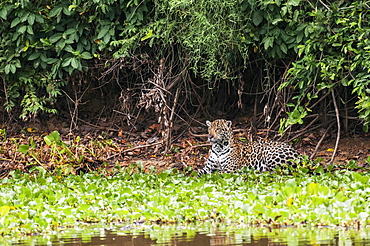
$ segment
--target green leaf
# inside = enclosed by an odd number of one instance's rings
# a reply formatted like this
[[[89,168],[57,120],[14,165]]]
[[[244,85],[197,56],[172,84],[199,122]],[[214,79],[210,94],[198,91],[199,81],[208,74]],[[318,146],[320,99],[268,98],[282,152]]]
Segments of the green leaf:
[[[27,27],[28,26],[24,25],[22,26],[19,28],[18,28],[17,32],[24,34],[27,29]]]
[[[273,47],[274,39],[274,37],[265,37],[262,41],[262,43],[264,44],[264,48],[266,51],[269,47]]]
[[[53,64],[59,62],[59,59],[55,58],[48,58],[44,61],[48,64]]]
[[[41,60],[44,62],[46,62],[48,58],[46,57],[45,53],[41,53],[40,56]]]
[[[296,43],[298,43],[298,44],[303,40],[304,34],[305,33],[301,32],[297,34],[299,35],[296,36]]]
[[[65,48],[65,50],[71,53],[75,52],[75,51],[72,47],[71,45],[66,45]]]
[[[72,13],[71,9],[68,7],[64,7],[63,9],[63,13],[68,16],[70,16]]]
[[[15,73],[17,70],[16,66],[12,64],[9,64],[10,71],[12,74],[16,74]]]
[[[78,58],[73,57],[71,60],[71,66],[76,69],[78,69],[80,65],[80,62],[76,59]]]
[[[70,35],[74,33],[76,33],[77,30],[73,28],[71,28],[67,30],[64,32],[64,35]]]
[[[43,45],[47,46],[51,46],[52,44],[48,38],[43,39],[42,37],[40,40]]]
[[[33,29],[31,25],[28,25],[27,28],[27,33],[31,34],[29,35],[34,35]]]
[[[48,135],[51,137],[52,137],[53,141],[57,142],[61,140],[60,137],[60,135],[58,131],[54,131]]]
[[[48,184],[47,183],[47,182],[45,178],[41,177],[37,179],[37,183],[38,183],[42,185]]]
[[[129,187],[125,187],[121,189],[122,194],[123,193],[132,194],[132,189]]]
[[[255,11],[252,16],[253,24],[257,26],[263,21],[263,15],[261,11]]]
[[[40,15],[36,15],[36,22],[41,24],[45,23],[45,22],[44,18]]]
[[[58,144],[60,141],[60,135],[58,131],[53,131],[53,132],[46,136],[44,138],[45,143],[50,146],[51,144],[56,143]]]
[[[72,57],[68,57],[68,59],[67,57],[63,63],[62,62],[62,67],[66,67],[69,66],[72,60]]]
[[[82,204],[79,206],[79,210],[85,211],[85,212],[89,211],[91,206],[88,204]]]
[[[49,16],[52,17],[54,17],[60,15],[61,11],[62,13],[63,7],[55,6],[57,7],[55,7],[49,12]]]
[[[40,57],[41,53],[39,52],[35,52],[37,53],[32,53],[28,58],[28,60],[34,60]]]
[[[369,180],[370,178],[359,173],[354,172],[353,174],[352,172],[352,174],[354,181],[359,182],[363,184],[369,184]]]
[[[283,53],[287,54],[287,45],[286,47],[285,43],[281,43],[280,48]]]
[[[111,39],[111,35],[108,33],[104,36],[103,40],[105,43],[109,43],[110,39]]]
[[[92,55],[88,52],[84,52],[81,54],[81,58],[84,59],[92,59]]]
[[[12,28],[18,25],[20,22],[21,21],[20,18],[15,18],[11,23],[10,28]]]
[[[10,72],[10,64],[7,64],[5,67],[4,72],[5,70],[5,74],[9,74]]]
[[[285,196],[286,197],[292,197],[294,194],[294,188],[290,187],[282,187],[281,192],[282,190],[282,192]]]
[[[290,0],[287,4],[287,5],[298,6],[299,6],[300,2],[300,0]]]
[[[24,154],[27,154],[29,150],[30,146],[28,145],[21,145],[18,147],[18,151]]]
[[[1,8],[0,11],[0,18],[3,18],[5,21],[7,19],[7,15],[8,13],[6,8]]]
[[[149,30],[149,31],[145,36],[141,38],[141,41],[143,41],[152,37],[153,35],[153,30]]]
[[[10,206],[1,206],[0,209],[0,216],[4,216],[7,215],[11,208]]]
[[[97,39],[101,39],[102,38],[107,34],[110,29],[110,25],[105,25],[100,31],[97,37]]]
[[[317,194],[319,184],[317,183],[311,183],[307,186],[307,190],[309,194]]]
[[[64,39],[60,39],[55,45],[55,47],[59,50],[65,49],[64,48],[66,45],[66,43]]]
[[[71,53],[75,56],[79,56],[80,55],[80,51],[78,50],[73,50]]]
[[[297,187],[297,183],[295,179],[290,179],[286,181],[285,184],[287,187],[292,187],[293,188]]]
[[[288,9],[287,6],[283,6],[280,11],[281,16],[284,17],[286,14]]]
[[[56,33],[49,38],[49,39],[51,43],[55,43],[56,42],[62,37],[62,33]]]
[[[36,144],[34,139],[32,138],[30,138],[29,141],[30,146],[34,148],[36,148]]]
[[[65,68],[65,72],[66,71],[71,75],[74,71],[75,69],[71,66],[69,66]]]
[[[36,14],[30,13],[29,17],[28,18],[28,22],[31,27],[33,24],[34,24],[36,16],[34,15]]]

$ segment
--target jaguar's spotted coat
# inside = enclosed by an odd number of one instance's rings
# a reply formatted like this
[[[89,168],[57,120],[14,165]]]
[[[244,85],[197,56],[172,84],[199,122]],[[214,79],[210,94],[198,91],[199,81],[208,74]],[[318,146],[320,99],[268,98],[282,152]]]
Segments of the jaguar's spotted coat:
[[[298,152],[288,144],[282,142],[266,141],[260,142],[246,143],[239,141],[234,138],[231,126],[231,121],[227,121],[223,119],[219,119],[212,122],[208,121],[206,123],[209,128],[209,140],[212,145],[209,157],[204,168],[199,171],[198,176],[208,173],[212,173],[218,171],[227,173],[236,171],[244,167],[250,167],[260,171],[269,171],[277,165],[284,163],[291,164],[293,159],[297,159],[299,156]]]

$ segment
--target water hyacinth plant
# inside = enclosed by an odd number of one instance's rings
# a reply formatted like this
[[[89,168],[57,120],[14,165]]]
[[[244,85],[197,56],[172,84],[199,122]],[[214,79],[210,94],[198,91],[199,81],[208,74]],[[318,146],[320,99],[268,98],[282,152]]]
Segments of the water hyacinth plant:
[[[25,173],[15,171],[8,177],[1,180],[0,193],[0,231],[1,235],[12,234],[26,234],[56,230],[62,226],[72,226],[82,222],[167,223],[182,223],[202,221],[212,221],[255,225],[268,224],[276,226],[291,225],[365,226],[370,224],[370,174],[344,170],[316,175],[309,175],[304,173],[291,175],[281,175],[266,173],[256,174],[251,171],[241,174],[215,174],[197,178],[193,175],[188,176],[173,170],[157,173],[132,172],[127,169],[118,169],[116,175],[106,176],[93,172],[77,176],[51,175],[39,166],[37,172]]]

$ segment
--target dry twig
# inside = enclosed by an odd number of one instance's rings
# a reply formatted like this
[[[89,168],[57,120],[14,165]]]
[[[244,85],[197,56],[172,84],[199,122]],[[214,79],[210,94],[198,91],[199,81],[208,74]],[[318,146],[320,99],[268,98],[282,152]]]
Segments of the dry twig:
[[[121,152],[123,153],[133,151],[133,150],[147,147],[150,147],[161,144],[164,142],[161,140],[159,141],[154,143],[142,145],[137,146],[126,149]]]
[[[312,160],[315,156],[322,142],[325,138],[329,130],[334,125],[335,121],[333,122],[332,122],[326,130],[323,135],[320,139],[315,148],[314,152],[311,154],[310,159]]]
[[[331,95],[332,93],[333,103],[335,108],[337,124],[337,137],[335,146],[330,163],[332,165],[334,161],[335,156],[338,148],[340,137],[340,133],[341,129],[340,124],[340,118],[339,111],[337,105],[335,96],[334,91],[332,88]]]

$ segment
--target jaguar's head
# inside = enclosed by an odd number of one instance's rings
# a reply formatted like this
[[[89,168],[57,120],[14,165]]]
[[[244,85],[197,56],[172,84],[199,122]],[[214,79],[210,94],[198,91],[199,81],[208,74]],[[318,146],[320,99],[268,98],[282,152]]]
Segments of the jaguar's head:
[[[208,141],[212,144],[217,144],[215,143],[222,144],[228,144],[230,140],[232,137],[232,130],[231,126],[233,122],[222,119],[217,119],[212,122],[208,121],[206,121],[208,128],[209,133],[208,137]]]

